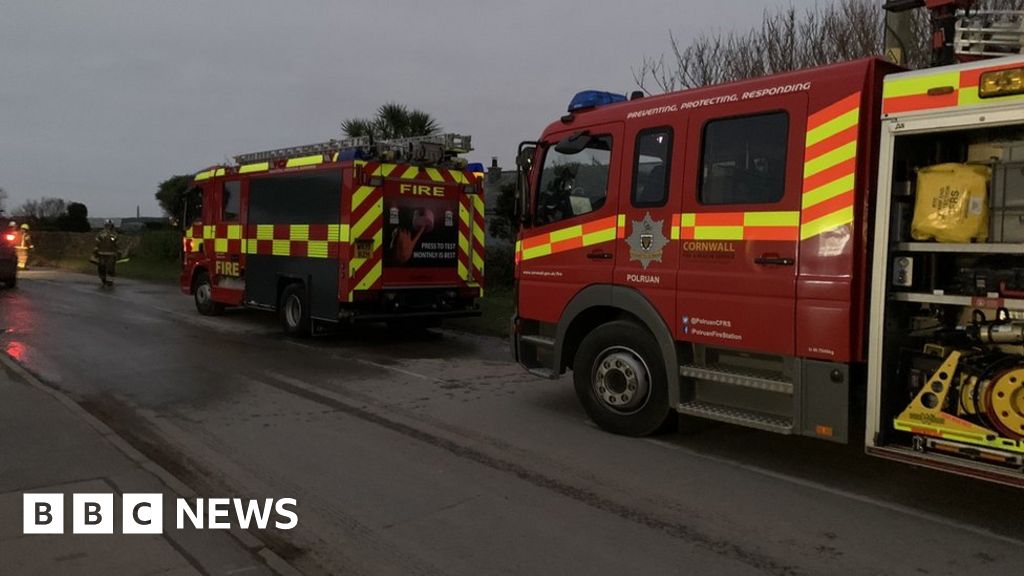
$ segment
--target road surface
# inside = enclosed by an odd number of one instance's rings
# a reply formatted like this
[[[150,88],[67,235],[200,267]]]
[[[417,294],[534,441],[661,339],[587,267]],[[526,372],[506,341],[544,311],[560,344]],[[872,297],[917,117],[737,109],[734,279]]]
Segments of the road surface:
[[[28,271],[16,290],[0,292],[0,348],[45,382],[69,394],[203,496],[296,497],[300,521],[297,530],[255,533],[304,573],[461,575],[498,574],[745,574],[794,575],[1021,574],[1024,551],[1024,492],[866,457],[860,448],[718,425],[695,435],[634,439],[613,436],[594,428],[576,402],[569,379],[544,382],[510,362],[505,341],[438,330],[397,340],[379,327],[305,341],[282,338],[272,315],[242,310],[211,319],[196,314],[190,299],[168,286],[121,280],[114,290],[102,290],[94,277],[54,271]]]

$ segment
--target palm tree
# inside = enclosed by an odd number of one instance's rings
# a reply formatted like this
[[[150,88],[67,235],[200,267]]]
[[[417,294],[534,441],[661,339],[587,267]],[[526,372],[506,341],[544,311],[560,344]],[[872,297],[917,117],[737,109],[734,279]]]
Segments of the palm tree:
[[[359,118],[352,118],[343,121],[341,126],[344,133],[349,137],[357,137],[370,136],[376,139],[389,139],[436,134],[442,128],[431,115],[418,109],[410,109],[404,105],[394,102],[388,102],[378,108],[374,117],[369,119]]]

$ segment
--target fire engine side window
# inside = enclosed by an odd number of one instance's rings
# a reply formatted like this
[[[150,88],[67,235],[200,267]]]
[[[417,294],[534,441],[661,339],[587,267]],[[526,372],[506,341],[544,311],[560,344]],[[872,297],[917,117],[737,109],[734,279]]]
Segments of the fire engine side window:
[[[186,194],[186,212],[184,215],[184,224],[187,226],[202,220],[203,196],[203,192],[201,188],[197,187],[192,187]]]
[[[704,126],[703,135],[702,164],[699,197],[702,204],[752,204],[777,202],[783,197],[785,184],[786,151],[788,140],[789,116],[787,112],[774,112],[767,114],[710,121]]]
[[[586,214],[600,209],[606,202],[612,143],[611,135],[594,136],[582,151],[571,155],[558,152],[553,146],[547,149],[540,178],[535,217],[535,223],[539,226]]]
[[[633,168],[632,205],[636,207],[652,207],[663,206],[667,200],[669,171],[673,134],[672,129],[668,127],[643,130],[637,135]]]
[[[222,212],[222,220],[227,221],[237,221],[239,216],[240,198],[240,181],[225,181],[223,185]]]

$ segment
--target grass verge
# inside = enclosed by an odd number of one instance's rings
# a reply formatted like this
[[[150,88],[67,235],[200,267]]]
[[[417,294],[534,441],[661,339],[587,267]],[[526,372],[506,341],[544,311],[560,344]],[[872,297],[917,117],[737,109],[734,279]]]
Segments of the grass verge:
[[[178,281],[180,273],[180,264],[176,261],[133,259],[127,262],[118,264],[116,268],[117,277],[149,281],[166,284],[172,284]],[[39,265],[48,266],[89,274],[97,274],[97,267],[86,259],[67,258],[65,259],[43,262]]]
[[[452,328],[474,333],[507,338],[509,329],[509,321],[511,317],[513,305],[512,296],[512,290],[508,288],[495,288],[486,290],[484,298],[480,301],[482,314],[480,317],[455,319],[446,321],[445,325]]]

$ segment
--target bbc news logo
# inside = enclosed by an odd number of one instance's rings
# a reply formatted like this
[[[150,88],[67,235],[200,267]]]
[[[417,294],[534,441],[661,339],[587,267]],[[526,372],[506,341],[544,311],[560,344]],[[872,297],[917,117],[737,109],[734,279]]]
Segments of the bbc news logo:
[[[281,530],[291,530],[298,526],[297,501],[292,498],[255,500],[235,498],[198,498],[191,502],[187,499],[177,498],[174,505],[176,529],[231,529],[233,520],[240,529],[266,529],[271,526]],[[74,493],[71,500],[71,526],[73,534],[114,534],[115,514],[114,493]],[[120,526],[122,534],[162,534],[164,530],[164,496],[158,493],[126,493],[121,496]],[[23,495],[23,534],[63,534],[65,529],[65,495],[58,493],[34,493]]]

